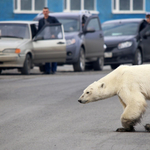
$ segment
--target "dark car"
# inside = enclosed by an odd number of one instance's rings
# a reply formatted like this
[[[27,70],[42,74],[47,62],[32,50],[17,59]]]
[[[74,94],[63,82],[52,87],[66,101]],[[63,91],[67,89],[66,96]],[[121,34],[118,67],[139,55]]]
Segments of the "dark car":
[[[74,71],[83,71],[86,69],[102,70],[103,69],[104,61],[104,44],[103,33],[101,28],[101,24],[98,15],[92,15],[88,12],[82,12],[76,13],[78,12],[74,13],[50,13],[50,15],[56,17],[59,21],[59,22],[63,24],[64,28],[65,35],[67,47],[66,48],[67,53],[65,54],[67,55],[66,62],[60,64],[72,64],[74,69]],[[41,12],[40,14],[35,17],[34,20],[38,20],[44,16]],[[84,27],[81,25],[85,23]]]
[[[141,33],[139,29],[143,19],[122,19],[120,20],[115,20],[104,22],[102,25],[102,27],[104,35],[104,41],[106,45],[107,48],[105,49],[104,58],[105,56],[104,62],[105,60],[105,65],[110,65],[112,69],[118,68],[117,67],[121,64],[125,64],[130,63],[134,65],[139,65],[143,63],[143,62],[147,62],[150,61],[150,37],[148,33],[150,32],[150,27],[147,27],[147,28],[142,35],[140,37]]]

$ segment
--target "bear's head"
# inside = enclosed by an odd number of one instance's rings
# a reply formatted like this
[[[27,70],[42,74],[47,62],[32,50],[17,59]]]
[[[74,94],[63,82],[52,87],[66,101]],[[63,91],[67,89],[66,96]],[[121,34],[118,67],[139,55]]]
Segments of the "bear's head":
[[[108,97],[109,93],[107,93],[106,86],[104,82],[100,82],[99,81],[95,82],[90,85],[84,90],[82,95],[80,97],[78,101],[81,103],[85,104],[87,103],[96,101],[104,99]]]

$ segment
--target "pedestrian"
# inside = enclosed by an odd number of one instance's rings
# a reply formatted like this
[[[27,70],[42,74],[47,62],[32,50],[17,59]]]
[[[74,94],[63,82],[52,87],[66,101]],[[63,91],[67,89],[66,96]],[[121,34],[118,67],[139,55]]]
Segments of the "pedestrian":
[[[146,18],[145,20],[144,18],[140,25],[139,30],[139,34],[137,35],[137,39],[138,41],[142,40],[144,34],[147,29],[146,27],[150,24],[150,12],[147,12],[145,16]]]
[[[146,19],[143,20],[140,26],[140,30],[138,31],[142,31],[149,23],[150,25],[150,12],[147,12],[146,15]]]
[[[40,31],[42,27],[46,24],[50,24],[59,23],[59,22],[55,17],[49,16],[49,14],[50,12],[48,7],[44,7],[43,9],[43,13],[44,17],[43,18],[39,20],[38,29],[38,31]],[[57,69],[57,62],[53,62],[51,63],[47,62],[46,64],[45,62],[44,69],[45,70],[44,73],[48,74],[53,73],[51,74],[55,74],[55,73]]]
[[[82,29],[83,29],[85,24],[88,17],[84,15],[82,17]]]

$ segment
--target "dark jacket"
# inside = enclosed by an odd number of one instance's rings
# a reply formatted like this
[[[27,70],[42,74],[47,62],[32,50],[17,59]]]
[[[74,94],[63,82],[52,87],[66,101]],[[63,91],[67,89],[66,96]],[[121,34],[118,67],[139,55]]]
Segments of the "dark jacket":
[[[139,32],[140,31],[142,31],[148,24],[149,23],[145,20],[143,20],[140,26]]]
[[[147,27],[149,23],[145,20],[143,20],[140,25],[139,30],[139,35],[138,33],[137,38],[138,42],[142,37],[143,39],[144,32],[145,34],[146,27]]]
[[[47,19],[47,21],[51,24],[55,23],[59,23],[59,22],[55,17],[49,16]],[[45,24],[45,21],[43,17],[42,19],[39,20],[38,28],[38,32]]]

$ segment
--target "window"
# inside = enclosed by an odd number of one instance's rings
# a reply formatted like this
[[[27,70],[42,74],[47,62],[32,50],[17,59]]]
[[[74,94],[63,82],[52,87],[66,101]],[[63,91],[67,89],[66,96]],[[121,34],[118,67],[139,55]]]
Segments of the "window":
[[[71,3],[70,4],[71,10],[80,10],[81,8],[81,4],[80,0],[75,0],[77,1],[71,0],[70,1]]]
[[[101,30],[100,29],[100,26],[97,18],[93,18],[95,19],[91,19],[88,24],[87,26],[88,30],[90,28],[94,29],[93,28],[97,31]]]
[[[43,41],[44,40],[54,39],[52,40],[57,39],[63,39],[63,34],[62,30],[61,25],[45,25],[45,26],[41,31],[40,29],[41,33],[40,31],[36,36],[38,39],[38,37],[42,37]]]
[[[94,0],[85,0],[84,5],[84,9],[89,10],[94,10]]]
[[[117,36],[132,35],[136,35],[138,30],[139,22],[121,22],[123,23],[117,22],[119,23],[106,23],[105,25],[105,22],[102,26],[102,28],[104,35],[105,36]]]
[[[37,33],[37,29],[35,24],[31,24],[30,27],[31,27],[32,39]]]
[[[112,0],[112,7],[113,13],[144,13],[145,11],[145,0]]]
[[[61,22],[62,23],[64,28],[64,32],[72,32],[79,31],[80,27],[79,22],[79,20],[71,18],[57,18],[59,22]]]
[[[71,11],[86,10],[95,11],[96,9],[96,0],[64,0],[64,10],[67,11]]]
[[[47,6],[47,0],[14,0],[14,12],[17,13],[22,13],[20,12],[25,13],[32,13],[32,12],[34,13],[41,12],[43,8],[43,7]]]
[[[29,29],[27,24],[14,24],[16,23],[12,24],[14,23],[8,24],[6,23],[2,24],[4,23],[0,24],[0,30],[1,36],[5,36],[14,38],[14,37],[18,38],[29,39],[30,37]]]

